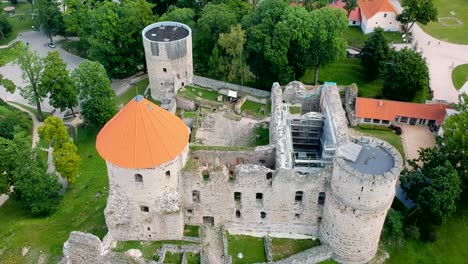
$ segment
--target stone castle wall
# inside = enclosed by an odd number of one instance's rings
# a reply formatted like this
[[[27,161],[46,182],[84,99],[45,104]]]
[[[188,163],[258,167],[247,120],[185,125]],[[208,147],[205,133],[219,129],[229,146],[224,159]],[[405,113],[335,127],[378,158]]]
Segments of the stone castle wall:
[[[231,176],[226,166],[211,169],[203,166],[195,171],[183,172],[181,180],[182,197],[186,224],[202,224],[204,221],[203,217],[214,217],[214,225],[224,225],[231,233],[289,233],[317,235],[318,224],[320,220],[322,207],[318,203],[319,193],[324,191],[326,179],[330,176],[331,169],[324,169],[317,174],[298,175],[292,169],[282,169],[274,171],[263,166],[242,164],[235,167],[235,174]],[[302,192],[301,201],[296,201],[296,192]],[[209,180],[203,179],[203,171],[209,172]],[[199,196],[194,199],[194,191]],[[261,213],[265,213],[264,218]]]
[[[216,90],[224,89],[228,89],[252,95],[258,97],[268,97],[270,96],[270,92],[245,86],[230,83],[209,78],[195,75],[194,77],[193,75],[193,83],[199,86],[208,88],[218,91]]]

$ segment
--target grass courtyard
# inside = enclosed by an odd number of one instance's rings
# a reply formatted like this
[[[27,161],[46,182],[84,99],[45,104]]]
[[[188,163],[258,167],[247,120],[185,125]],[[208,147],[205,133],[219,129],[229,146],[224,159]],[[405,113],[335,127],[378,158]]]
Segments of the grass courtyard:
[[[255,237],[243,235],[232,235],[228,234],[228,253],[232,258],[233,264],[246,264],[251,263],[266,262],[266,256],[264,248],[264,242],[262,237]]]
[[[358,92],[360,97],[368,97],[373,98],[379,95],[383,85],[383,79],[379,78],[372,80],[368,79],[364,68],[361,63],[360,59],[356,58],[344,58],[344,59],[319,69],[319,82],[322,83],[326,81],[336,82],[339,85],[349,85],[353,83],[357,83],[359,90]],[[301,79],[301,81],[307,84],[313,84],[314,76],[314,70],[309,68]]]
[[[142,252],[142,257],[146,259],[152,259],[158,249],[159,249],[165,244],[181,245],[186,244],[192,244],[194,243],[184,241],[174,240],[169,240],[165,241],[124,241],[118,242],[117,247],[113,251],[120,252],[125,252],[130,249],[138,249]],[[166,256],[167,259],[167,253]]]
[[[439,21],[437,22],[432,22],[425,26],[422,26],[423,30],[432,36],[438,39],[458,44],[468,44],[468,4],[466,0],[453,0],[449,1],[443,0],[433,0],[434,6],[437,8]],[[450,13],[454,11],[454,16]]]
[[[461,88],[468,80],[468,64],[464,64],[456,67],[452,72],[452,78],[453,84],[457,90]]]
[[[11,48],[0,49],[0,67],[16,59],[17,57],[14,51],[14,46],[16,46],[16,44],[10,47]]]
[[[398,264],[402,263],[415,264],[432,264],[455,263],[465,263],[468,258],[468,238],[468,205],[465,201],[465,204],[462,203],[457,209],[457,213],[452,216],[443,227],[439,228],[439,239],[433,243],[428,243],[420,241],[411,240],[400,246],[394,245],[383,245],[382,247],[390,254],[390,258],[386,260],[385,264]]]
[[[143,95],[145,91],[149,84],[149,80],[148,77],[145,77],[127,90],[127,91],[120,95],[119,98],[120,102],[125,105],[137,95]]]
[[[57,263],[62,253],[63,244],[68,238],[71,231],[77,230],[92,233],[102,238],[107,232],[104,219],[104,210],[108,194],[108,183],[106,167],[104,162],[97,153],[95,147],[96,130],[79,128],[77,137],[75,141],[81,158],[81,172],[75,183],[68,188],[56,212],[48,217],[38,218],[33,217],[20,207],[18,203],[10,199],[0,208],[0,263],[37,263],[41,255],[46,258],[46,263]],[[28,247],[30,251],[23,257],[21,252],[24,247]]]
[[[7,15],[7,20],[11,23],[12,27],[12,31],[6,39],[0,39],[0,45],[5,45],[15,39],[21,31],[32,30],[33,23],[31,14],[32,12],[32,5],[29,3],[19,3],[14,5],[16,9],[15,16],[11,16]],[[0,12],[4,13],[3,8],[12,5],[8,2],[9,3],[2,2],[0,5]]]
[[[307,239],[300,239],[278,238],[272,238],[273,261],[281,260],[290,256],[301,252],[321,244],[319,240]]]
[[[344,36],[347,41],[349,46],[357,48],[362,49],[369,36],[369,34],[363,34],[363,33],[360,27],[349,27],[344,31]],[[385,36],[389,43],[403,43],[402,37],[400,32],[384,32],[384,36]]]

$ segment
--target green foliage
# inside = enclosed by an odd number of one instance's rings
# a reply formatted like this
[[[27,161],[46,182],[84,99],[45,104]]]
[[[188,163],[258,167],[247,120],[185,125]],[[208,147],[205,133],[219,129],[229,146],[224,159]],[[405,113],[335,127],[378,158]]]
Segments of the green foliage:
[[[7,139],[12,139],[14,138],[14,134],[18,132],[18,129],[27,133],[30,134],[30,133],[32,129],[32,123],[30,117],[26,114],[21,113],[15,111],[14,113],[10,114],[3,119],[0,118],[0,137],[3,137]]]
[[[266,262],[266,258],[263,237],[255,237],[243,235],[232,235],[228,234],[228,253],[232,258],[233,264],[240,264]],[[243,258],[238,258],[237,255],[242,252]]]
[[[225,79],[230,82],[237,82],[243,84],[244,80],[248,81],[254,76],[250,71],[249,67],[246,63],[245,56],[243,57],[245,41],[246,43],[245,31],[241,29],[240,25],[231,27],[230,33],[220,33],[217,45],[213,50],[213,53],[209,60],[209,64],[211,69],[211,75],[220,79]]]
[[[130,249],[139,249],[142,253],[142,257],[146,259],[152,259],[155,252],[162,247],[163,244],[182,245],[194,244],[196,243],[179,240],[163,240],[159,241],[119,241],[114,251],[119,252],[125,252]]]
[[[15,92],[16,88],[15,84],[10,80],[5,78],[0,74],[0,85],[2,85],[8,92],[13,93]]]
[[[268,145],[269,143],[269,128],[267,127],[265,127],[259,126],[255,127],[255,146],[261,146]]]
[[[138,66],[144,64],[144,53],[141,32],[144,27],[156,20],[152,13],[151,8],[154,6],[144,0],[130,0],[120,4],[110,1],[86,3],[76,2],[73,1],[69,11],[65,13],[65,21],[68,32],[75,32],[81,39],[89,44],[88,55],[90,59],[99,61],[105,68],[111,76],[122,77],[128,76],[136,72]]]
[[[387,214],[383,230],[383,235],[385,239],[395,241],[401,241],[404,237],[403,229],[404,225],[403,223],[404,217],[402,213],[392,208],[391,207]]]
[[[263,104],[256,102],[248,100],[246,100],[242,106],[240,111],[245,112],[245,113],[254,117],[260,118],[271,115],[270,114],[270,102],[267,102],[267,104]]]
[[[371,78],[377,77],[380,73],[384,71],[386,63],[390,58],[390,50],[389,45],[384,35],[384,31],[380,28],[376,28],[369,38],[366,42],[361,52],[361,61],[364,67],[366,68],[368,76]]]
[[[452,81],[454,86],[457,90],[461,88],[468,80],[468,64],[464,64],[457,66],[452,72]]]
[[[19,88],[21,96],[27,99],[31,104],[36,105],[37,109],[37,113],[39,121],[43,121],[43,117],[42,113],[41,104],[42,100],[47,96],[47,90],[40,86],[41,77],[44,71],[44,62],[35,51],[31,51],[28,47],[22,44],[20,44],[14,48],[18,58],[16,63],[22,71],[22,77],[29,83],[25,87]]]
[[[38,16],[38,20],[40,24],[38,27],[42,26],[42,27],[49,38],[51,43],[53,43],[52,36],[64,34],[65,32],[65,26],[62,15],[59,8],[59,3],[54,0],[35,0],[34,3],[34,7],[36,8]]]
[[[468,187],[468,112],[468,96],[464,95],[465,100],[458,105],[457,108],[460,112],[460,113],[452,115],[445,119],[442,125],[444,132],[443,138],[441,140],[441,148],[442,152],[446,153],[452,165],[456,168],[461,179],[462,179],[464,188]]]
[[[272,245],[273,261],[281,260],[290,256],[320,245],[322,243],[317,239],[301,239],[279,238],[272,238]]]
[[[418,91],[429,90],[429,74],[427,64],[420,54],[415,51],[406,48],[394,53],[391,61],[387,64],[384,83],[382,92],[385,97],[393,100],[404,101],[411,101]]]
[[[421,215],[426,223],[442,224],[446,222],[449,217],[456,211],[456,203],[460,196],[462,190],[461,185],[462,183],[455,168],[450,163],[446,155],[437,149],[420,149],[420,158],[417,160],[410,161],[410,165],[412,165],[415,170],[404,172],[400,178],[401,186],[405,193],[406,197],[414,201],[420,208]],[[418,165],[417,161],[422,162],[422,168]]]
[[[56,170],[61,174],[61,176],[67,179],[69,183],[75,183],[76,177],[80,171],[80,158],[77,152],[78,152],[77,148],[72,142],[68,142],[63,144],[60,148],[54,149],[53,155],[53,159]]]
[[[201,263],[200,256],[199,254],[196,254],[189,252],[187,254],[186,252],[187,260],[187,264],[199,264]]]
[[[109,79],[103,66],[97,62],[93,62],[85,59],[73,72],[72,75],[72,79],[79,92],[79,96],[80,106],[82,110],[82,113],[88,122],[93,125],[99,127],[103,125],[117,113],[118,109],[118,99],[115,93],[111,88]]]
[[[191,28],[193,29],[195,25],[195,12],[193,9],[189,8],[179,8],[175,6],[170,6],[167,12],[162,15],[159,20],[160,21],[174,21],[182,23],[187,25]]]
[[[73,107],[78,106],[78,100],[77,98],[78,92],[75,86],[72,82],[65,64],[61,58],[59,53],[57,51],[53,52],[49,52],[47,56],[44,59],[44,65],[45,69],[41,77],[40,84],[40,89],[48,91],[50,93],[49,100],[52,106],[63,111],[68,107],[73,113]]]
[[[432,0],[403,0],[401,4],[404,9],[398,16],[397,14],[397,20],[404,24],[405,30],[407,33],[411,29],[413,25],[417,22],[425,25],[432,21],[435,22],[437,21],[437,10],[434,6]]]
[[[200,227],[199,226],[191,225],[185,225],[184,228],[184,236],[193,237],[200,237],[199,231]]]
[[[7,38],[12,31],[12,26],[10,22],[7,19],[6,15],[3,13],[1,13],[0,16],[0,38],[4,39]]]
[[[344,8],[347,12],[348,18],[352,10],[354,10],[357,6],[358,8],[358,5],[357,0],[343,0],[343,1],[345,4]]]
[[[64,144],[70,141],[70,139],[65,126],[60,118],[51,116],[46,118],[43,125],[38,128],[38,132],[41,138],[45,140],[47,144],[51,145],[55,148],[60,148]]]
[[[393,130],[386,126],[377,125],[361,124],[359,124],[358,127],[362,129],[369,130],[374,130],[387,131],[391,131]]]
[[[171,264],[180,264],[182,261],[183,254],[181,253],[174,253],[167,251],[166,250],[164,261],[164,263]]]
[[[46,170],[46,166],[40,158],[41,150],[31,149],[30,138],[23,133],[19,133],[14,136],[13,140],[9,140],[0,138],[0,143],[1,147],[0,154],[2,161],[0,164],[0,171],[4,172],[1,174],[0,186],[4,190],[10,186],[15,186],[11,194],[12,198],[20,203],[22,207],[29,211],[34,215],[50,215],[56,208],[60,199],[59,193],[60,189],[60,185],[54,175],[47,175]]]
[[[406,226],[404,230],[405,234],[405,237],[408,239],[418,240],[420,237],[420,232],[418,227],[414,225],[408,225],[410,226]]]

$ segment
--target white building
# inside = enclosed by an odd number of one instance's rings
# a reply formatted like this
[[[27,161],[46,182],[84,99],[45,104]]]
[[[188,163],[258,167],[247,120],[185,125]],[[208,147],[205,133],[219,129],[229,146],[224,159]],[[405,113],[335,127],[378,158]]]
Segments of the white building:
[[[360,9],[361,13],[361,28],[365,35],[366,34],[373,32],[375,28],[379,27],[386,31],[400,31],[401,25],[396,19],[397,13],[393,6],[392,6],[388,0],[358,0],[358,5]]]

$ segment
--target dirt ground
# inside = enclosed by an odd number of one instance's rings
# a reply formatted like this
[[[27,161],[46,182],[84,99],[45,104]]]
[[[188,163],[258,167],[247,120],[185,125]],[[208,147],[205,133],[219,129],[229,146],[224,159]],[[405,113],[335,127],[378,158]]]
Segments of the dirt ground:
[[[243,117],[238,121],[232,120],[225,117],[225,112],[221,111],[213,113],[203,118],[200,128],[197,129],[196,134],[196,140],[199,144],[211,146],[249,146],[251,145],[255,135],[255,126],[259,121],[247,117]]]
[[[402,141],[405,151],[407,159],[414,159],[419,157],[418,150],[421,148],[426,148],[430,147],[435,146],[435,137],[434,133],[430,132],[429,128],[426,126],[421,126],[401,125],[403,131],[402,135]]]

